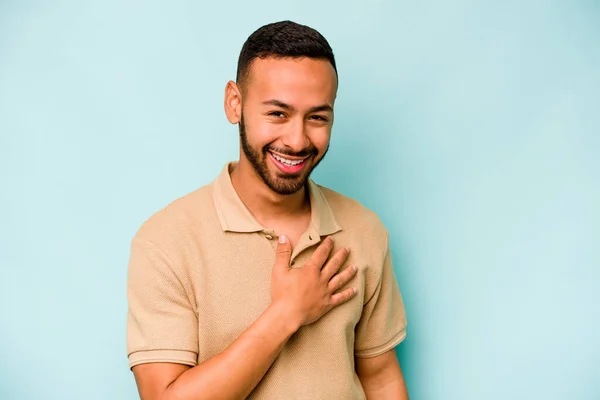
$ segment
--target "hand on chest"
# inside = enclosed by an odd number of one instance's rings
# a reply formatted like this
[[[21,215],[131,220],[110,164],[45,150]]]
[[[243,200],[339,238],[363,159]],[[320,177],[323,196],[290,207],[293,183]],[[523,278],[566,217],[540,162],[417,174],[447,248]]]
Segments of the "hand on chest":
[[[206,252],[199,267],[197,287],[198,305],[199,332],[209,334],[216,345],[214,351],[225,348],[256,320],[271,302],[271,281],[277,245],[277,237],[273,231],[264,231],[250,234],[228,234],[224,239],[231,242],[229,246],[222,246],[227,251],[221,252]],[[310,334],[308,339],[321,340],[320,336],[338,333],[348,336],[354,329],[360,318],[364,302],[368,266],[370,260],[363,256],[364,252],[355,245],[339,271],[356,264],[358,272],[341,290],[352,286],[357,288],[357,295],[348,302],[333,309],[316,322],[300,329]],[[290,263],[292,268],[301,268],[311,257],[321,241],[317,233],[309,229],[299,236]],[[342,235],[333,235],[335,244],[331,256],[346,243]]]

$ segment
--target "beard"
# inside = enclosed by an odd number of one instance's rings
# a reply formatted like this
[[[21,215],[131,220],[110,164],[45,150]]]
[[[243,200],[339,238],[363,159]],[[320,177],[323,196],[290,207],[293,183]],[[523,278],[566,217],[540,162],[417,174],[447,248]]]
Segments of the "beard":
[[[259,150],[253,148],[248,141],[244,120],[243,112],[239,124],[240,141],[242,149],[246,157],[258,175],[267,186],[274,192],[280,195],[291,195],[296,193],[304,187],[312,172],[322,160],[327,152],[328,148],[323,152],[322,156],[318,159],[319,153],[315,147],[311,145],[299,152],[294,153],[286,149],[276,148],[268,144]],[[306,165],[303,171],[299,174],[287,174],[280,171],[273,173],[269,170],[267,163],[268,151],[272,151],[284,155],[299,157],[308,157],[306,163],[313,161],[313,165]]]

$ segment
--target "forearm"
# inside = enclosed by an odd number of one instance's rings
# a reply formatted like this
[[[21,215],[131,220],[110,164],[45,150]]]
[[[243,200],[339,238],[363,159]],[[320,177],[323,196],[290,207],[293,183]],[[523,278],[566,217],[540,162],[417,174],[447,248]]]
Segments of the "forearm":
[[[390,399],[391,400],[408,400],[408,394],[403,374],[396,356],[395,350],[392,349],[380,355],[370,358],[356,358],[356,371],[364,391],[368,400]]]
[[[283,310],[276,305],[272,305],[223,352],[184,372],[168,387],[166,399],[170,400],[205,399],[241,399],[247,397],[263,377],[278,355],[291,335],[299,328],[288,323]]]
[[[365,393],[367,400],[378,400],[382,399],[399,400],[408,400],[408,393],[404,381],[396,381],[390,382],[383,386],[375,387],[365,388]]]

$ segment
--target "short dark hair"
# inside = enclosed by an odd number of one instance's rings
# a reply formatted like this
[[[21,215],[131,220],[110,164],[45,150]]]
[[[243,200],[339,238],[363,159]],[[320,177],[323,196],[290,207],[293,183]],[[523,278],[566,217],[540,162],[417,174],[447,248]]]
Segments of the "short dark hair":
[[[248,37],[242,48],[238,60],[237,75],[236,79],[238,84],[242,84],[247,80],[253,60],[257,58],[265,59],[269,57],[280,58],[296,58],[305,57],[330,61],[337,75],[337,70],[333,51],[326,39],[315,29],[290,21],[281,21],[262,26]]]

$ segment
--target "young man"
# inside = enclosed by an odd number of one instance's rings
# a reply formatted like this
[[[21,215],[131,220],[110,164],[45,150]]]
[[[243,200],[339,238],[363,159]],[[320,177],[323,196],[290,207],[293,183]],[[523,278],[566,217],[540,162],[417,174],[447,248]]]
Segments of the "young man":
[[[387,232],[375,214],[349,198],[314,183],[308,177],[327,152],[334,115],[333,110],[338,81],[333,53],[325,38],[311,28],[287,21],[266,25],[251,35],[243,46],[238,63],[237,82],[226,83],[224,108],[229,122],[239,125],[241,150],[239,162],[227,164],[218,178],[211,184],[177,200],[145,222],[132,241],[128,280],[129,312],[127,326],[128,355],[142,400],[185,399],[407,399],[408,392],[393,348],[405,338],[406,317],[392,268]]]

